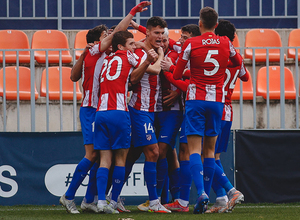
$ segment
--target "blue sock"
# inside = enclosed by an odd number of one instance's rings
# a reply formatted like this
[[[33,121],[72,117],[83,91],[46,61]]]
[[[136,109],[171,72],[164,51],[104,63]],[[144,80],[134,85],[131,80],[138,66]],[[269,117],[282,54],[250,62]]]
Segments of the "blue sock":
[[[221,163],[220,159],[216,160],[215,159],[215,163],[224,171],[224,169]]]
[[[164,182],[164,185],[161,196],[161,204],[168,204],[169,202],[169,178],[167,175],[166,178]]]
[[[221,197],[226,196],[226,192],[224,188],[218,183],[216,174],[215,172],[212,184],[212,187],[217,197]],[[215,160],[216,165],[218,166],[224,171],[223,167],[220,160]]]
[[[150,202],[152,200],[158,199],[157,193],[156,190],[156,162],[153,162],[145,161],[144,168],[144,176],[147,186],[149,197]]]
[[[98,196],[98,200],[104,200],[106,199],[105,192],[107,184],[108,179],[109,169],[103,167],[99,167],[97,171],[97,184]]]
[[[129,161],[126,160],[125,169],[125,173],[124,182],[126,182],[127,181],[130,174],[132,170],[132,168],[134,164],[133,162]]]
[[[190,191],[191,186],[192,182],[192,177],[190,167],[190,161],[180,161],[180,187],[181,185],[180,192],[180,199],[184,200],[185,201],[189,201]]]
[[[92,203],[94,200],[95,195],[97,195],[97,178],[96,178],[98,167],[99,169],[99,165],[98,163],[94,163],[94,164],[90,170],[89,179],[88,185],[85,197],[87,203]]]
[[[166,158],[163,159],[159,160],[158,161],[156,166],[157,174],[157,184],[156,189],[158,198],[159,197],[161,197],[162,191],[164,186],[165,180],[168,174],[168,163]]]
[[[169,174],[170,184],[170,191],[172,196],[172,200],[173,198],[174,200],[179,198],[180,192],[180,187],[179,178],[180,172],[180,168],[178,168],[174,170]]]
[[[219,166],[215,166],[215,177],[217,181],[225,190],[227,192],[234,187],[232,185],[223,171]]]
[[[191,155],[190,156],[190,166],[191,174],[195,184],[197,191],[198,196],[200,196],[204,191],[203,174],[203,167],[200,154],[196,153],[195,153]]]
[[[105,193],[107,196],[112,186],[112,182],[114,169],[115,165],[113,160],[113,163],[112,163],[110,168],[109,171],[107,184]]]
[[[119,194],[120,195],[124,182],[125,171],[125,167],[117,166],[115,166],[113,174],[112,183],[113,186],[112,191],[112,201],[113,199],[116,203],[118,199]]]
[[[83,158],[78,164],[73,175],[71,183],[68,189],[65,194],[66,198],[70,200],[73,200],[75,196],[75,194],[80,185],[83,181],[87,174],[88,170],[90,170],[90,169],[92,165],[91,161],[85,158]]]
[[[204,180],[204,187],[205,191],[208,196],[210,195],[210,191],[212,184],[212,183],[214,176],[216,163],[215,162],[215,158],[204,158],[203,166],[204,174],[203,178]]]

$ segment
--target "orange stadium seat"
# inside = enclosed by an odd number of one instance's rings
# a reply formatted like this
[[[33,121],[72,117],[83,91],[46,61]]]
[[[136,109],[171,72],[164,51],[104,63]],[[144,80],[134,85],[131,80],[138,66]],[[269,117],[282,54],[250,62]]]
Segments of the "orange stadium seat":
[[[0,49],[30,49],[28,38],[26,34],[22,31],[18,30],[1,30],[0,33]],[[30,51],[19,51],[19,63],[30,63]],[[16,63],[17,58],[16,56],[16,52],[12,51],[6,51],[5,54],[5,62],[8,63]],[[3,53],[4,52],[0,51],[0,61],[2,64],[3,60]]]
[[[74,45],[74,49],[84,49],[86,47],[87,43],[86,39],[86,35],[88,32],[88,30],[83,30],[81,31],[80,31],[76,34],[75,39]],[[76,59],[77,60],[78,60],[80,56],[83,51],[84,50],[77,50],[75,51]]]
[[[251,75],[248,70],[248,69],[245,70],[249,73],[249,78],[247,82],[243,82],[243,91],[242,89],[243,100],[253,100],[253,85]],[[240,80],[241,79],[237,78],[232,96],[232,100],[239,100],[240,98]]]
[[[49,87],[49,100],[60,100],[60,77],[59,68],[60,67],[57,66],[53,67],[49,67],[48,71]],[[63,100],[73,100],[73,83],[70,79],[71,72],[71,68],[69,67],[62,67],[62,96]],[[42,73],[41,83],[41,87],[40,96],[42,97],[46,97],[46,69],[44,69]],[[81,91],[80,91],[78,82],[76,82],[76,99],[79,100],[81,99],[82,95]]]
[[[8,66],[10,67],[5,67],[5,85],[6,99],[9,100],[17,100],[17,67],[15,66]],[[22,100],[31,100],[31,76],[30,78],[31,73],[30,69],[27,67],[19,66],[19,99]],[[3,96],[3,67],[0,71],[0,96],[4,97]],[[35,93],[35,101],[38,97],[38,93],[35,86],[34,85]]]
[[[240,44],[239,39],[237,34],[235,32],[235,37],[232,43],[235,48],[241,47],[240,46]],[[240,50],[238,49],[236,49],[239,54],[240,52]]]
[[[269,95],[270,99],[280,99],[280,66],[269,66]],[[284,66],[285,88],[285,99],[295,99],[296,95],[295,83],[294,82],[293,75],[289,68],[285,67]],[[258,71],[257,76],[257,96],[263,96],[266,100],[267,94],[267,83],[266,79],[267,73],[267,67],[263,67]]]
[[[69,49],[68,41],[66,36],[62,31],[56,30],[39,30],[34,33],[32,39],[32,49]],[[59,51],[49,51],[48,54],[49,63],[59,63]],[[45,51],[35,51],[35,58],[38,63],[45,63],[46,61],[46,55]],[[69,50],[64,50],[66,51],[62,51],[62,63],[69,63],[72,61],[72,57]]]
[[[139,41],[145,38],[146,36],[146,35],[139,31],[134,29],[128,29],[128,31],[132,33],[134,35],[134,39],[135,41]]]
[[[177,42],[181,36],[181,29],[169,29],[169,38],[170,38],[176,41]]]
[[[300,33],[300,29],[294,29],[296,30],[292,30],[289,35],[288,42],[288,46],[291,47],[300,47],[300,38],[299,37]],[[291,58],[295,59],[295,53],[296,55],[295,49],[288,49],[287,52],[289,58]],[[300,62],[300,48],[298,50],[298,59]]]
[[[270,29],[253,29],[249,31],[248,31],[245,38],[245,47],[282,47],[281,39],[280,36],[277,31]],[[255,49],[255,61],[258,62],[266,62],[266,49]],[[269,49],[269,61],[272,62],[279,62],[280,60],[280,49]],[[252,59],[253,51],[252,49],[245,49],[245,58]],[[286,55],[284,53],[284,60],[286,59]]]

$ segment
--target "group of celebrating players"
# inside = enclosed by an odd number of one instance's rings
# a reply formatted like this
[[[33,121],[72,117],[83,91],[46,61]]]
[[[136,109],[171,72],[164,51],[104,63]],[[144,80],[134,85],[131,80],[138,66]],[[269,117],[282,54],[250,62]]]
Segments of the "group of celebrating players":
[[[114,28],[108,30],[105,25],[100,25],[88,31],[86,38],[88,43],[82,54],[72,69],[71,81],[82,79],[82,84],[84,96],[80,110],[80,118],[86,154],[76,167],[70,186],[64,195],[60,198],[60,202],[69,213],[79,213],[74,202],[75,193],[89,171],[89,181],[86,194],[81,204],[81,211],[87,211],[111,213],[130,212],[123,205],[120,195],[123,186],[131,172],[133,165],[143,152],[145,156],[144,176],[150,200],[138,206],[138,210],[158,213],[189,212],[189,198],[192,179],[197,189],[198,197],[192,213],[196,214],[203,213],[228,212],[244,200],[243,194],[234,188],[224,173],[220,160],[220,153],[226,151],[232,122],[231,96],[237,77],[246,82],[249,76],[245,69],[241,55],[237,53],[231,42],[234,40],[235,26],[228,21],[222,20],[218,21],[218,14],[213,8],[205,7],[200,10],[199,24],[190,24],[181,28],[182,34],[178,42],[168,38],[167,22],[160,17],[150,17],[145,28],[132,21],[135,13],[146,11],[151,2],[145,1],[133,7],[129,14]],[[129,25],[145,34],[145,40],[135,43],[133,36],[127,29]],[[211,186],[217,195],[216,203],[208,210],[209,195]],[[178,131],[180,130],[180,142],[178,158],[175,148]],[[172,202],[167,201],[169,189],[172,196]],[[127,96],[130,89],[132,94],[127,106]]]

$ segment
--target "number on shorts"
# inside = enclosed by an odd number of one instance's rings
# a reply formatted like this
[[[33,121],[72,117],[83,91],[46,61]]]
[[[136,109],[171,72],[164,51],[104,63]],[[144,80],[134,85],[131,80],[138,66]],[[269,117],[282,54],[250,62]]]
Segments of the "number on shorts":
[[[154,131],[153,127],[151,123],[150,124],[149,122],[147,127],[147,123],[144,124],[145,132],[146,133],[148,133],[148,131],[152,131],[153,134],[154,132]]]

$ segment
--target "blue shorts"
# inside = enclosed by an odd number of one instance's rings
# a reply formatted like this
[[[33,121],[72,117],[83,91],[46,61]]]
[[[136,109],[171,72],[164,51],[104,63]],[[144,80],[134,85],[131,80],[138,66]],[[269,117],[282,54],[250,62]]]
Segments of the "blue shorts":
[[[186,113],[186,135],[212,136],[217,136],[220,130],[221,126],[221,122],[224,104],[224,103],[208,101],[196,100],[188,100],[185,107]]]
[[[164,111],[155,113],[155,122],[156,134],[158,142],[160,142],[165,143],[169,145],[174,149],[176,141],[176,137],[178,133],[180,127],[182,123],[183,117],[183,112],[178,110],[169,111]]]
[[[216,144],[215,153],[227,152],[228,143],[230,135],[231,125],[232,127],[232,122],[230,121],[226,121],[222,120],[221,123],[221,130],[218,136]]]
[[[154,116],[155,118],[154,112],[149,112],[137,110],[133,108],[130,106],[128,106],[131,120],[132,138],[132,143],[134,147],[139,147],[153,144],[157,143],[157,141],[154,128]]]
[[[83,135],[84,145],[93,144],[94,142],[94,125],[96,112],[96,108],[90,107],[82,107],[81,106],[79,115],[81,124],[82,133]]]
[[[130,147],[131,137],[131,127],[130,129],[131,124],[129,112],[117,110],[111,110],[107,111],[99,111],[96,113],[95,128],[95,133],[94,150],[107,150],[126,149]]]
[[[187,138],[185,130],[186,130],[185,127],[185,123],[186,117],[184,113],[183,119],[180,130],[180,137],[179,142],[182,143],[186,143],[187,145]]]

